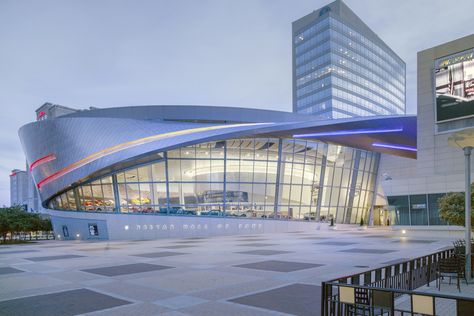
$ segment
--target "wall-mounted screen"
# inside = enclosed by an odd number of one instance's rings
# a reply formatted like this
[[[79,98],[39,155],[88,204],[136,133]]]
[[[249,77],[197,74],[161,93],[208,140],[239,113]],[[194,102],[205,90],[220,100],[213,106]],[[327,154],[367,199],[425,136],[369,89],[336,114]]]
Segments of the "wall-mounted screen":
[[[465,51],[436,60],[434,77],[436,94],[436,121],[440,122],[474,116],[474,49]]]

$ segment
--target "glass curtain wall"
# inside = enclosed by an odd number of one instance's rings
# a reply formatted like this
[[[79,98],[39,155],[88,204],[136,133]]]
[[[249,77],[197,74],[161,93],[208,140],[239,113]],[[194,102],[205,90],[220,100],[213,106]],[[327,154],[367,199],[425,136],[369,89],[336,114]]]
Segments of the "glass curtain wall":
[[[434,194],[426,194],[398,196],[390,196],[387,198],[389,206],[395,220],[394,225],[444,225],[448,224],[439,217],[439,199],[447,193],[436,193]]]
[[[295,139],[247,138],[204,143],[160,153],[155,162],[125,170],[89,183],[85,183],[52,199],[49,207],[54,209],[105,212],[214,216],[229,216],[253,218],[271,218],[305,220],[328,220],[332,217],[339,223],[358,223],[365,216],[372,201],[375,173],[379,155],[375,153],[312,141],[304,141]]]
[[[324,119],[360,116],[400,114],[405,113],[405,65],[403,61],[394,55],[386,48],[371,40],[360,32],[334,17],[327,16],[306,28],[294,36],[295,84],[295,112],[316,115]]]

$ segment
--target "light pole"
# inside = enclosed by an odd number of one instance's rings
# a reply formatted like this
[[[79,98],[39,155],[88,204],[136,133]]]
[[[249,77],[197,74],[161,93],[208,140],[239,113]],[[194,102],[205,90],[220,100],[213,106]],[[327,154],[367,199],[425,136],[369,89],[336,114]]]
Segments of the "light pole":
[[[466,276],[468,283],[471,279],[471,173],[470,162],[471,154],[473,147],[469,146],[463,147],[465,158],[465,237],[466,245],[465,243],[466,251],[465,249],[466,259]]]
[[[471,256],[472,258],[471,249],[471,200],[471,155],[474,144],[474,128],[471,128],[453,133],[448,139],[449,145],[453,147],[462,148],[464,152],[465,160],[465,231],[465,245],[466,247],[465,251],[466,259],[465,268],[467,281],[471,281]]]

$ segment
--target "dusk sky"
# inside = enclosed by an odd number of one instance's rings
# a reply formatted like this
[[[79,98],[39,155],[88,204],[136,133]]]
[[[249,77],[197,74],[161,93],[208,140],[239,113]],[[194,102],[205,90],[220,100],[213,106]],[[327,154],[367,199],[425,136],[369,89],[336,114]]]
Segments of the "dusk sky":
[[[17,133],[19,127],[35,119],[34,111],[46,101],[77,108],[162,104],[220,105],[291,111],[291,22],[332,1],[304,0],[216,0],[212,1],[180,0],[109,0],[68,0],[46,1],[0,0],[0,102],[2,113],[0,117],[0,145],[3,150],[0,159],[0,205],[9,205],[9,173],[13,168],[25,169],[25,159]],[[416,52],[473,33],[474,1],[408,0],[346,0],[347,5],[407,63],[407,113],[416,113]]]

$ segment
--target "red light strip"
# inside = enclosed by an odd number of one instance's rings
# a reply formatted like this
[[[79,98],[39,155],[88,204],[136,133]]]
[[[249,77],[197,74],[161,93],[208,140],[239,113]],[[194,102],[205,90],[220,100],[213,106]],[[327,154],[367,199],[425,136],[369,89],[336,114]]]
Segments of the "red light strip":
[[[155,135],[150,136],[119,144],[105,149],[95,153],[80,160],[54,173],[37,183],[38,189],[41,189],[42,186],[61,177],[66,174],[103,157],[132,147],[163,139],[179,136],[200,132],[238,127],[267,125],[273,123],[248,123],[246,124],[240,124],[222,125],[202,127],[184,130],[182,130]]]
[[[16,172],[14,172],[9,175],[11,176],[16,176]]]
[[[30,171],[31,171],[35,168],[43,164],[56,159],[56,157],[54,154],[50,154],[48,155],[43,157],[36,160],[32,163],[30,165]]]

